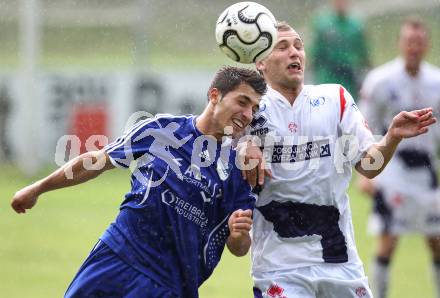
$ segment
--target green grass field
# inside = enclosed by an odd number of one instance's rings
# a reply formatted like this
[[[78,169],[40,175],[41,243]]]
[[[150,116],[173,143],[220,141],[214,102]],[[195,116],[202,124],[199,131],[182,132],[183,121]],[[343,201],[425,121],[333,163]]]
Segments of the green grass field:
[[[121,170],[114,170],[88,183],[68,189],[60,190],[43,195],[35,209],[24,215],[16,215],[8,205],[15,191],[32,181],[23,177],[15,168],[10,166],[1,166],[0,173],[1,202],[0,207],[0,296],[11,298],[36,298],[61,297],[73,276],[98,238],[116,215],[123,195],[129,187],[129,173]],[[433,297],[433,288],[431,281],[429,256],[426,251],[425,244],[420,237],[403,237],[392,268],[392,284],[390,292],[392,298]],[[252,286],[249,274],[249,256],[237,259],[226,252],[210,280],[201,287],[201,298],[233,298],[252,297],[251,290]],[[366,235],[365,223],[369,208],[369,200],[361,195],[352,187],[350,191],[357,244],[361,256],[367,268],[374,248],[374,239]]]

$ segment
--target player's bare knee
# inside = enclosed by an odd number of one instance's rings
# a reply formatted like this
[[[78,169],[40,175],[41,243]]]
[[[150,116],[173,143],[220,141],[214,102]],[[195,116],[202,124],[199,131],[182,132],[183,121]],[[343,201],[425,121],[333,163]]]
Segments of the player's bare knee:
[[[391,258],[393,254],[398,242],[398,238],[393,236],[387,235],[383,235],[380,239],[379,243],[378,256],[381,257],[387,258]]]

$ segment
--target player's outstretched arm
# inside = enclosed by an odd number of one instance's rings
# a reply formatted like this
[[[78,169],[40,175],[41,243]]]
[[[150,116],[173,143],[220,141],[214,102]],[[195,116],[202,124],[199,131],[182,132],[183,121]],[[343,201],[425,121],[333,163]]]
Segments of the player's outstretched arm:
[[[370,179],[381,173],[393,155],[398,145],[402,139],[414,137],[428,132],[429,126],[436,123],[437,119],[433,115],[432,108],[425,108],[425,109],[410,111],[411,112],[403,111],[394,117],[390,125],[386,134],[379,143],[374,144],[368,151],[365,156],[356,166],[356,170],[361,174]]]
[[[56,170],[48,176],[16,192],[11,203],[11,207],[18,213],[25,213],[27,209],[31,209],[36,203],[40,195],[46,192],[57,189],[76,185],[87,181],[96,177],[105,171],[114,167],[111,163],[107,154],[103,149],[99,151],[87,152],[75,158]]]
[[[252,210],[248,209],[244,211],[240,209],[233,212],[229,218],[228,223],[230,234],[227,240],[227,246],[231,253],[237,256],[244,256],[248,251],[251,245],[251,239],[249,234],[252,224]]]

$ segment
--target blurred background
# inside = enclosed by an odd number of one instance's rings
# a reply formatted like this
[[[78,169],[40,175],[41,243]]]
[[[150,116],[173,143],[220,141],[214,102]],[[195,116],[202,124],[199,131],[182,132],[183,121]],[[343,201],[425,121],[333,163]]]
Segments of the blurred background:
[[[206,91],[215,71],[222,65],[234,63],[221,53],[216,44],[214,35],[215,23],[221,11],[236,1],[166,0],[79,0],[75,1],[61,0],[0,0],[0,276],[0,297],[60,297],[94,243],[115,216],[123,195],[129,189],[129,172],[109,173],[85,185],[47,194],[29,214],[19,216],[12,213],[9,204],[14,192],[65,162],[76,153],[85,151],[86,140],[93,135],[104,135],[111,141],[123,132],[128,118],[137,110],[152,113],[199,113],[206,102]],[[368,49],[372,68],[398,55],[396,45],[400,23],[409,14],[420,15],[430,28],[432,48],[426,60],[440,66],[440,0],[351,0],[351,12],[365,24]],[[403,238],[393,265],[391,297],[433,297],[429,260],[422,239],[413,236]],[[202,288],[200,297],[251,297],[248,256],[237,260],[225,252],[225,257],[211,279]],[[273,0],[258,2],[270,9],[277,19],[288,21],[301,35],[308,51],[312,45],[312,18],[330,7],[327,0]],[[367,268],[374,246],[373,238],[366,234],[366,219],[370,206],[369,200],[351,187],[352,203],[358,248]],[[314,72],[307,72],[306,82],[314,83]],[[95,141],[94,146],[99,147],[104,144]],[[65,135],[77,136],[66,140]]]

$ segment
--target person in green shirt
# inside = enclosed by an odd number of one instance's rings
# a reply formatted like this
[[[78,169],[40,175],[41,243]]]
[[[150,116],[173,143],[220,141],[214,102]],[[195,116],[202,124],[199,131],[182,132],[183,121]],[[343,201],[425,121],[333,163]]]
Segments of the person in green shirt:
[[[313,22],[312,29],[314,37],[312,42],[311,55],[312,67],[314,74],[315,83],[340,83],[357,99],[362,74],[366,72],[370,65],[366,39],[363,26],[361,21],[350,15],[348,10],[349,0],[331,0],[332,4],[332,11],[318,15]]]

